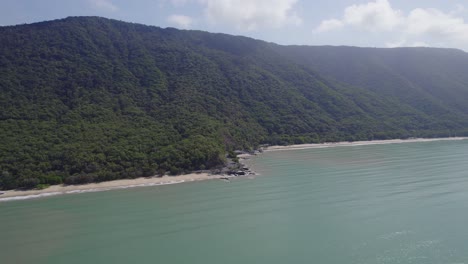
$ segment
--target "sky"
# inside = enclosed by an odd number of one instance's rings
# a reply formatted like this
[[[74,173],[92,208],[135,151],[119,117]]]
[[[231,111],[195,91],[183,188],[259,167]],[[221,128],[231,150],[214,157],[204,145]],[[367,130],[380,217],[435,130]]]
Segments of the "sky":
[[[30,23],[63,18],[70,16],[98,16],[162,27],[173,27],[181,29],[192,29],[246,36],[280,44],[315,45],[342,45],[368,47],[387,47],[420,46],[456,48],[468,51],[468,0],[330,0],[326,1],[306,0],[0,0],[0,26]]]

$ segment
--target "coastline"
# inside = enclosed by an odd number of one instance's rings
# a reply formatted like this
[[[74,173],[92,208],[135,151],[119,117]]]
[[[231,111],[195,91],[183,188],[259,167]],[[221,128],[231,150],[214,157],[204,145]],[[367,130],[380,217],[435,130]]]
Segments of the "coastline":
[[[263,152],[279,151],[286,150],[296,150],[318,148],[325,148],[345,146],[360,146],[371,145],[392,144],[409,143],[424,142],[443,141],[466,140],[468,139],[468,137],[449,137],[447,138],[420,138],[400,139],[380,140],[364,141],[342,142],[328,142],[324,143],[304,144],[291,145],[281,146],[268,146],[262,149]]]
[[[205,173],[192,173],[175,176],[151,177],[131,179],[122,179],[97,183],[92,183],[80,185],[53,185],[47,188],[40,190],[14,190],[0,191],[3,193],[0,197],[0,202],[31,199],[58,195],[105,191],[123,189],[138,187],[154,186],[174,184],[214,179],[220,179],[227,176],[225,175],[220,175]]]
[[[239,175],[214,174],[206,173],[191,173],[177,176],[150,177],[131,179],[122,179],[97,183],[93,183],[78,185],[53,185],[47,188],[40,190],[14,190],[0,191],[0,202],[23,200],[60,195],[114,190],[140,187],[166,185],[197,181],[216,179],[224,179],[238,177]],[[346,142],[333,142],[309,144],[304,144],[281,146],[271,146],[263,147],[259,153],[265,152],[289,150],[299,150],[303,149],[324,148],[346,146],[356,146],[405,143],[442,141],[467,140],[468,137],[451,137],[449,138],[422,138],[400,139],[364,141]],[[258,154],[245,153],[237,155],[240,164],[245,167],[250,167],[245,161]],[[256,175],[256,173],[248,170],[254,174],[246,174],[248,175]]]

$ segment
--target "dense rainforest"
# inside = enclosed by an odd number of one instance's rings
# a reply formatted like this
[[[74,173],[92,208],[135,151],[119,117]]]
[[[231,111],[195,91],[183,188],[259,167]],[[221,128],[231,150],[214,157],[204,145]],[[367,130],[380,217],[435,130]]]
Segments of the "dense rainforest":
[[[63,183],[72,184],[166,174],[176,175],[184,172],[216,168],[224,163],[226,153],[236,149],[252,150],[263,144],[288,144],[418,137],[462,136],[468,133],[468,54],[458,50],[426,48],[376,49],[341,47],[282,46],[244,37],[148,26],[95,17],[71,17],[64,19],[25,25],[0,27],[0,189],[31,188],[43,185]]]

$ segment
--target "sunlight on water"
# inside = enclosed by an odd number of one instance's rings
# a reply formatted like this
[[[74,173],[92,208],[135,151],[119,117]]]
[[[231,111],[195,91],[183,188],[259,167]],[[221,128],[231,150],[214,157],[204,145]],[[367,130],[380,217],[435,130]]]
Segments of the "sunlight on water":
[[[468,166],[468,140],[448,142],[433,142],[345,147],[268,152],[249,161],[261,175],[251,179],[247,178],[226,182],[218,180],[166,186],[146,187],[97,193],[88,193],[0,203],[0,263],[269,263],[370,263],[468,263]]]

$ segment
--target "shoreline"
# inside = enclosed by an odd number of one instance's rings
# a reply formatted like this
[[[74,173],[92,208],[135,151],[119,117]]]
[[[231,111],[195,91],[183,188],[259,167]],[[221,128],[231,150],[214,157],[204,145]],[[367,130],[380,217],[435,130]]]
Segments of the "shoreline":
[[[40,190],[14,190],[0,191],[0,202],[23,200],[60,195],[103,191],[116,190],[139,187],[157,186],[215,179],[222,179],[240,177],[236,176],[223,174],[197,173],[192,173],[177,176],[149,177],[145,177],[133,179],[122,179],[97,183],[93,183],[78,185],[53,185],[47,188]],[[452,137],[448,138],[423,138],[401,139],[380,140],[366,141],[342,142],[330,142],[324,143],[304,144],[281,146],[268,146],[260,149],[258,153],[275,151],[308,149],[319,148],[325,148],[345,146],[360,146],[371,145],[392,144],[422,142],[444,141],[467,140],[468,137]],[[258,154],[243,153],[238,155],[240,165],[249,167],[246,160]],[[257,175],[254,171],[252,175]]]
[[[268,146],[262,149],[263,152],[267,152],[289,150],[313,149],[316,148],[325,148],[345,146],[363,146],[372,145],[393,144],[408,143],[427,142],[442,141],[446,141],[467,140],[468,137],[449,137],[447,138],[421,138],[399,139],[380,140],[362,141],[356,141],[350,142],[346,141],[338,142],[312,143],[314,144],[302,144],[281,146],[277,145],[273,146]]]
[[[156,186],[166,185],[214,179],[220,179],[224,177],[228,177],[230,176],[205,173],[192,173],[176,176],[150,177],[144,177],[133,179],[122,179],[97,183],[93,183],[78,185],[53,185],[47,188],[40,190],[14,190],[0,191],[0,202],[23,200],[60,195],[103,191],[116,190],[139,187]]]

